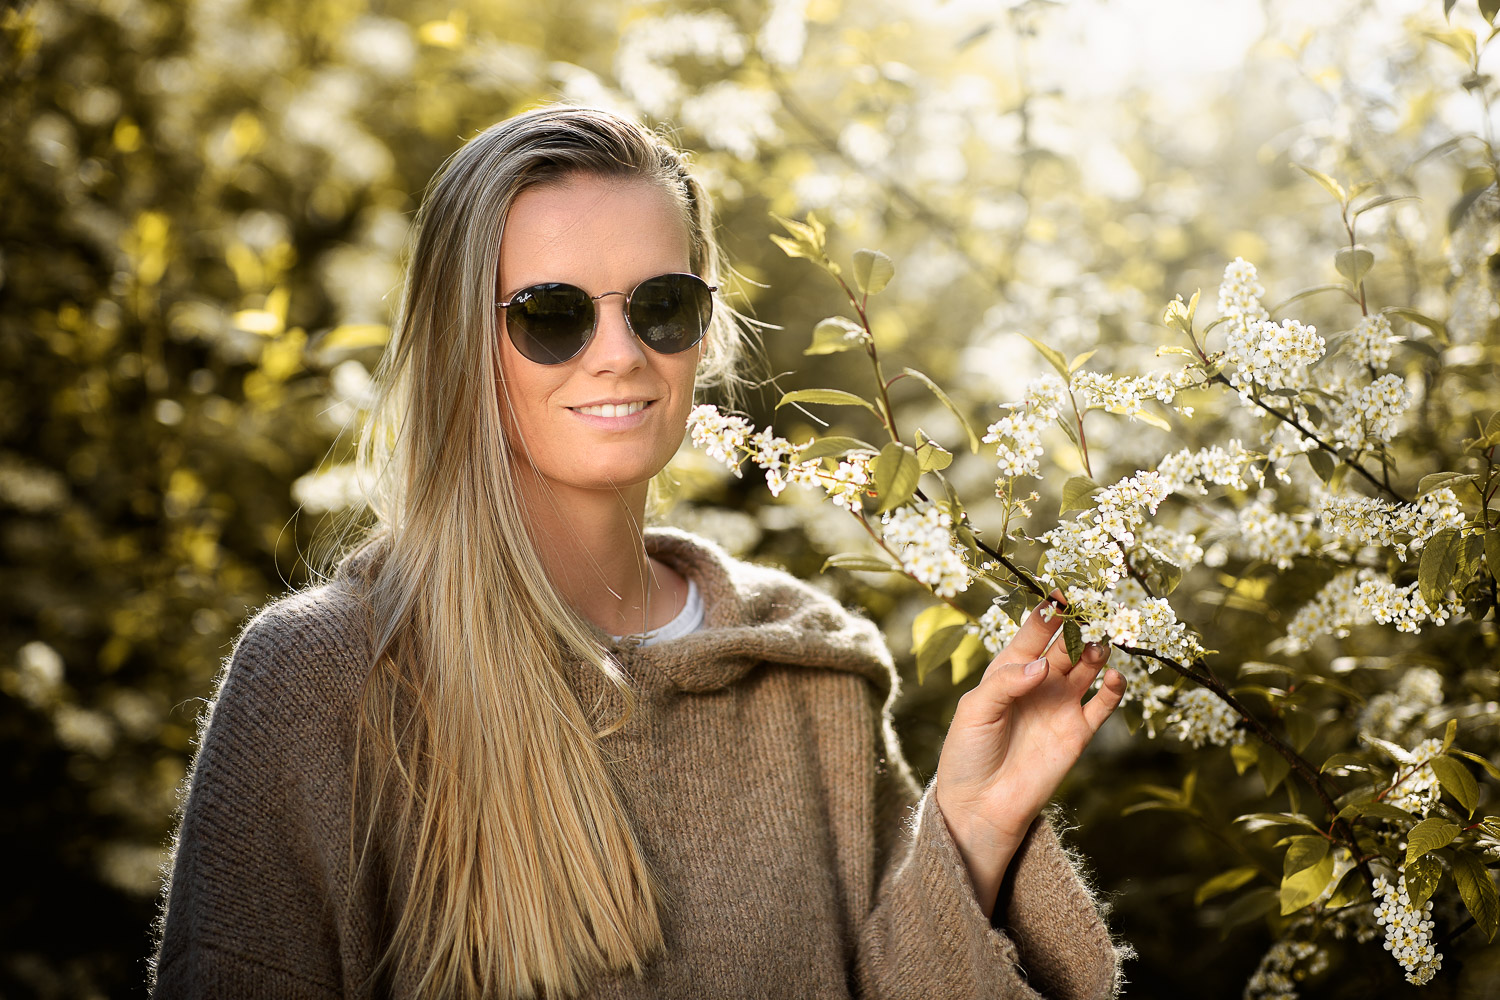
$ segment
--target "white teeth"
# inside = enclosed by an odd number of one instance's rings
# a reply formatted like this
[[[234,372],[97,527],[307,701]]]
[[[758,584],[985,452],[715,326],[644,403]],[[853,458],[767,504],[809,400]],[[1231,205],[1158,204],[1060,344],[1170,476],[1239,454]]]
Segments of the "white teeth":
[[[607,417],[620,417],[636,413],[645,408],[647,404],[644,400],[623,404],[606,404],[574,408],[576,412]]]

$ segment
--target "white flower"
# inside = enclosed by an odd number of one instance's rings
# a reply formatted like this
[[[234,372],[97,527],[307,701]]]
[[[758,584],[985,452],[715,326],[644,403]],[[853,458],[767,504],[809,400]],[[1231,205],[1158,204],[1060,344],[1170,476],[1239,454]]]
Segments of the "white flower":
[[[1238,511],[1232,543],[1236,553],[1255,560],[1274,562],[1279,569],[1290,569],[1295,558],[1312,552],[1313,526],[1274,510],[1275,492],[1268,490],[1250,504]]]
[[[1235,728],[1240,719],[1229,706],[1211,691],[1205,688],[1193,688],[1179,693],[1166,719],[1167,727],[1180,740],[1198,748],[1205,743],[1221,746],[1241,744],[1246,739],[1244,730]]]
[[[1177,392],[1194,384],[1195,376],[1187,370],[1172,372],[1154,372],[1138,376],[1118,376],[1097,372],[1080,370],[1071,377],[1070,388],[1082,395],[1088,407],[1106,409],[1132,418],[1145,411],[1145,400],[1154,399],[1164,404],[1173,404]],[[1179,410],[1188,410],[1190,416],[1190,408],[1178,407]]]
[[[738,477],[742,477],[740,466],[743,457],[738,453],[746,448],[752,425],[745,418],[721,413],[712,404],[699,404],[690,410],[687,423],[692,442],[703,449],[709,456],[724,463]]]
[[[1445,487],[1426,494],[1415,504],[1406,504],[1374,498],[1320,493],[1314,496],[1315,514],[1323,530],[1332,537],[1348,539],[1355,546],[1375,545],[1394,547],[1399,558],[1406,560],[1408,545],[1420,545],[1444,528],[1461,528],[1466,521],[1457,497],[1450,488]]]
[[[1399,429],[1400,419],[1411,403],[1400,376],[1387,373],[1366,386],[1352,391],[1345,391],[1335,412],[1332,433],[1336,442],[1356,450],[1364,450],[1372,445],[1390,442]]]
[[[1417,985],[1427,984],[1441,967],[1442,957],[1433,946],[1432,935],[1434,926],[1431,900],[1426,901],[1420,910],[1412,907],[1404,873],[1394,887],[1382,876],[1376,876],[1372,894],[1376,900],[1375,919],[1378,925],[1384,926],[1386,936],[1385,947],[1406,971],[1406,980]]]
[[[1397,341],[1389,321],[1383,313],[1363,317],[1351,334],[1350,339],[1352,356],[1357,364],[1370,366],[1378,371],[1386,368],[1393,353],[1394,345]]]
[[[1307,976],[1319,974],[1327,969],[1329,963],[1328,952],[1311,942],[1284,940],[1273,944],[1261,960],[1255,972],[1247,982],[1243,995],[1244,1000],[1297,1000],[1299,995],[1295,985]]]
[[[954,547],[951,514],[935,505],[929,505],[923,511],[907,505],[882,515],[883,539],[900,558],[903,569],[919,581],[934,588],[934,593],[940,597],[952,597],[968,588],[970,573],[962,552]]]
[[[1004,611],[1001,599],[997,598],[979,618],[977,624],[966,625],[967,632],[980,637],[987,651],[996,656],[1013,639],[1019,628]]]
[[[1260,301],[1265,289],[1259,284],[1255,266],[1238,257],[1226,267],[1218,293],[1218,309],[1232,328],[1244,329],[1251,323],[1262,322],[1270,318]]]
[[[1050,421],[1057,419],[1067,387],[1059,377],[1049,374],[1029,382],[1019,402],[1005,405],[1011,412],[1005,417],[989,426],[982,441],[996,445],[997,462],[1001,475],[997,482],[997,495],[1004,496],[1006,492],[1006,480],[1023,475],[1038,478],[1042,475],[1039,459],[1043,453],[1040,433]]]
[[[1315,328],[1290,319],[1282,322],[1258,321],[1231,327],[1226,344],[1226,360],[1233,368],[1228,377],[1232,385],[1240,390],[1241,397],[1249,401],[1254,385],[1265,389],[1302,388],[1309,386],[1305,368],[1321,359],[1326,343],[1316,332]]]
[[[1423,818],[1437,803],[1440,797],[1441,785],[1429,762],[1442,753],[1442,741],[1429,738],[1418,743],[1404,762],[1406,767],[1398,782],[1391,788],[1389,804]]]

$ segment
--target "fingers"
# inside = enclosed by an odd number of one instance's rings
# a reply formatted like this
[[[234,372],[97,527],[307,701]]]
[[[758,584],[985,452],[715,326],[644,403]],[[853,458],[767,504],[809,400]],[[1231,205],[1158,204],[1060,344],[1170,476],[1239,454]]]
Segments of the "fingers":
[[[1092,732],[1096,732],[1121,703],[1126,689],[1126,680],[1117,670],[1108,670],[1098,691],[1083,707],[1083,715]]]
[[[1002,654],[1007,661],[1028,661],[1044,655],[1053,637],[1062,625],[1062,619],[1055,614],[1043,615],[1043,611],[1048,608],[1059,609],[1067,605],[1060,591],[1054,590],[1048,600],[1041,602],[1027,617]]]
[[[981,706],[987,721],[997,717],[1009,710],[1012,704],[1041,685],[1050,674],[1048,660],[1044,657],[1039,657],[1024,663],[993,663],[980,684],[963,698],[975,696]]]

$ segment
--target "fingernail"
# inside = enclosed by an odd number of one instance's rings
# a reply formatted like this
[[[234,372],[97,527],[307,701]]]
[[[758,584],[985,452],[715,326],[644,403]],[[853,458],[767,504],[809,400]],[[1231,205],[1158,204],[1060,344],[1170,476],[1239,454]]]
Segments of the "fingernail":
[[[1104,654],[1103,647],[1098,643],[1094,642],[1090,642],[1085,645],[1084,657],[1091,660],[1097,660],[1102,658]]]
[[[1024,672],[1026,676],[1033,676],[1042,670],[1045,665],[1045,657],[1038,658],[1026,664]]]

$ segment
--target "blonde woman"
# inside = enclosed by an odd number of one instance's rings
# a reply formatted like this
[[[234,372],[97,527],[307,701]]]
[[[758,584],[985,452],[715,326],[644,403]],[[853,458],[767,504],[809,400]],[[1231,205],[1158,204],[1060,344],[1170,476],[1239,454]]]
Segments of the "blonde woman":
[[[681,444],[695,386],[732,375],[741,337],[715,290],[724,273],[705,194],[678,152],[641,125],[598,111],[553,106],[501,122],[463,145],[435,179],[421,210],[398,322],[378,376],[383,396],[363,440],[366,460],[382,474],[375,529],[323,584],[280,599],[256,615],[239,638],[204,724],[177,835],[152,964],[155,997],[1105,997],[1117,991],[1119,958],[1096,906],[1040,810],[1124,690],[1114,670],[1091,700],[1081,700],[1106,659],[1097,648],[1073,665],[1038,611],[959,704],[932,784],[915,783],[889,724],[898,679],[876,627],[789,574],[739,561],[693,534],[642,527],[649,483]]]

